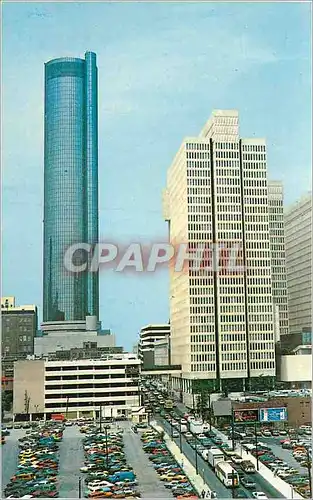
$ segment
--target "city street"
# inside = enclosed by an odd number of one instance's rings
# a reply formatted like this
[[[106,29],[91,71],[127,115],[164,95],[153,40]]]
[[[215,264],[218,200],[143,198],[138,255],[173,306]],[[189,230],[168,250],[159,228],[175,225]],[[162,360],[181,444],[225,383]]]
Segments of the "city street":
[[[17,468],[18,462],[18,453],[19,449],[18,444],[18,439],[25,435],[25,430],[12,429],[9,436],[6,436],[6,443],[2,447],[2,490],[9,483],[10,479],[15,473]]]
[[[219,498],[231,498],[231,491],[224,487],[206,461],[205,462],[199,454],[198,457],[198,464],[199,472],[210,487],[212,489],[216,491]],[[256,491],[262,491],[270,498],[285,498],[279,492],[266,481],[262,477],[259,473],[253,474],[253,480],[256,482]],[[187,442],[183,436],[182,438],[182,448],[183,452],[191,463],[195,466],[196,459],[195,458],[195,451]],[[158,421],[170,436],[171,431],[171,425],[165,420],[159,417]],[[179,438],[175,438],[174,441],[179,447]],[[249,496],[252,496],[249,491]]]
[[[216,491],[218,498],[231,498],[231,490],[227,489],[216,476],[213,470],[209,466],[205,460],[198,454],[198,466],[199,472],[204,480],[211,489]],[[182,435],[182,451],[184,454],[195,468],[195,452],[188,443]],[[163,427],[170,437],[171,431],[171,427],[169,423],[165,420],[161,418],[156,418],[157,422]],[[176,438],[172,440],[179,446],[180,442],[180,438]]]
[[[125,422],[123,426],[125,428],[123,437],[125,446],[125,453],[127,461],[133,468],[139,484],[139,489],[143,499],[163,498],[164,499],[169,497],[169,494],[163,484],[160,480],[151,463],[142,448],[142,444],[140,439],[140,435],[134,433],[131,429],[131,425],[129,422]]]
[[[60,443],[59,454],[60,459],[59,464],[59,494],[60,498],[79,498],[79,477],[83,477],[79,470],[84,461],[84,456],[82,442],[83,435],[79,431],[79,429],[76,425],[71,427],[66,427],[64,431],[62,443]],[[82,484],[82,491],[84,490],[84,486]]]

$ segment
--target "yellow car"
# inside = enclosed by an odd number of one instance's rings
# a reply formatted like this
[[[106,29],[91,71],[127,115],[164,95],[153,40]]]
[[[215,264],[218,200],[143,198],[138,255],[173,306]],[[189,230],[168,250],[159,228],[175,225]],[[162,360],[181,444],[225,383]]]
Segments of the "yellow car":
[[[166,481],[179,480],[185,479],[185,476],[179,475],[174,473],[171,473],[163,475],[160,477],[162,481]]]

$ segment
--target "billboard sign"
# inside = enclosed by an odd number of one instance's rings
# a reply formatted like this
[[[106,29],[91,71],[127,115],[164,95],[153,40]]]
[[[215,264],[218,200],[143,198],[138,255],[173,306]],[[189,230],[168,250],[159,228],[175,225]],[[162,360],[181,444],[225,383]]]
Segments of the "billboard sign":
[[[231,416],[232,412],[232,404],[231,400],[227,399],[220,399],[220,400],[212,402],[213,413],[215,417],[227,416]]]
[[[286,407],[283,407],[279,408],[261,408],[259,411],[259,416],[260,422],[277,422],[286,421],[287,419],[287,409]]]
[[[257,409],[235,409],[233,415],[234,419],[234,423],[240,424],[249,423],[253,423],[258,422],[259,418],[259,410]]]

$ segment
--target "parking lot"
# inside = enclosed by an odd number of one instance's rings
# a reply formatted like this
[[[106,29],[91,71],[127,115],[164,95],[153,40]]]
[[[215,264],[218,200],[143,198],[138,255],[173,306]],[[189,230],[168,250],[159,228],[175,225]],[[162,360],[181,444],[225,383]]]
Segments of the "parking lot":
[[[270,447],[273,452],[277,457],[296,469],[302,474],[307,474],[307,469],[300,466],[298,462],[294,459],[292,455],[292,451],[287,449],[282,448],[280,441],[284,438],[282,436],[278,438],[268,438],[264,437],[260,438],[260,441],[265,443],[266,445]]]
[[[148,459],[142,448],[142,445],[140,439],[140,435],[134,433],[131,429],[130,423],[123,423],[124,433],[125,454],[129,463],[133,468],[139,484],[139,488],[142,498],[150,499],[155,498],[168,498],[169,494],[163,484],[160,480],[151,463]]]
[[[18,450],[19,452],[18,443],[18,439],[25,435],[25,431],[17,429],[12,429],[9,436],[6,436],[6,443],[2,447],[2,490],[10,480],[11,476],[15,474],[18,462]]]
[[[84,460],[82,445],[82,436],[76,426],[65,428],[63,440],[60,445],[60,470],[59,474],[60,490],[60,497],[69,498],[78,498],[78,488],[79,470]],[[21,429],[10,429],[10,436],[6,436],[6,442],[2,448],[2,489],[9,483],[11,477],[15,474],[18,463],[18,454],[19,450],[18,443],[18,439],[25,436],[25,430]]]
[[[73,426],[71,427],[66,427],[63,435],[63,439],[60,445],[59,452],[59,496],[65,498],[78,498],[79,488],[80,467],[83,465],[84,460],[84,456],[82,442],[82,437],[77,426]]]

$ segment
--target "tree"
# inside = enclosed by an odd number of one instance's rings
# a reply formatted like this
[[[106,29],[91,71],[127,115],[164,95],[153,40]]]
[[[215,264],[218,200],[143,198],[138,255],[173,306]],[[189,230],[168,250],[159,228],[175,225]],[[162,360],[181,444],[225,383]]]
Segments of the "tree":
[[[10,391],[2,391],[2,397],[1,395],[2,403],[2,418],[3,420],[5,410],[6,411],[10,411],[12,407],[12,392]]]
[[[30,401],[31,399],[29,395],[28,394],[27,390],[25,390],[24,397],[24,410],[27,415],[29,412]]]
[[[208,407],[209,393],[203,390],[200,393],[197,397],[197,412],[201,417],[203,419],[208,409]]]
[[[197,394],[196,405],[196,410],[199,415],[203,418],[208,411],[208,404],[210,395],[212,391],[212,386],[211,381],[203,379],[204,380],[194,380],[192,388],[193,394]]]

